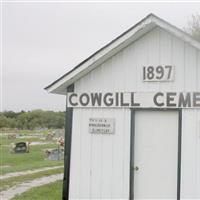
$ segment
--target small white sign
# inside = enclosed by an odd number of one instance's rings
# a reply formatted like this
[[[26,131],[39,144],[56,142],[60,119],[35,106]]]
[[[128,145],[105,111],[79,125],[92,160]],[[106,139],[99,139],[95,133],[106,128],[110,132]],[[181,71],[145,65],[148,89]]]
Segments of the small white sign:
[[[89,133],[96,134],[113,134],[114,132],[115,120],[112,118],[90,118],[89,121]]]

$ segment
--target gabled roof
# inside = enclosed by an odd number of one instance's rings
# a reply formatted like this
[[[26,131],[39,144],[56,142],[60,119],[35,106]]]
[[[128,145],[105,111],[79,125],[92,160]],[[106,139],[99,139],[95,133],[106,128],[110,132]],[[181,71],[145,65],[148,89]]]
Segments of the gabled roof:
[[[161,19],[153,14],[150,14],[135,25],[119,36],[102,48],[83,61],[71,70],[55,81],[44,89],[51,93],[62,94],[66,95],[66,88],[73,83],[101,64],[106,60],[111,57],[137,39],[154,28],[159,27],[165,30],[186,42],[198,49],[200,49],[200,43],[189,35],[178,28]]]

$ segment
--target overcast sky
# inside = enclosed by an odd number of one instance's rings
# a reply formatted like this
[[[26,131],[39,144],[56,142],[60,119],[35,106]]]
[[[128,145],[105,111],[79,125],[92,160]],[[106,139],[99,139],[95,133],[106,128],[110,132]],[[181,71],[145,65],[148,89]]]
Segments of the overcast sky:
[[[65,110],[65,96],[60,95],[48,94],[43,88],[61,76],[91,54],[109,42],[150,13],[153,13],[175,25],[181,28],[185,27],[192,14],[197,14],[200,10],[200,3],[103,3],[72,3],[66,2],[62,3],[54,2],[49,3],[11,2],[7,0],[2,7],[2,26],[3,40],[2,44],[3,54],[3,63],[2,67],[3,87],[2,95],[3,99],[2,109],[15,111],[39,109],[52,110]]]

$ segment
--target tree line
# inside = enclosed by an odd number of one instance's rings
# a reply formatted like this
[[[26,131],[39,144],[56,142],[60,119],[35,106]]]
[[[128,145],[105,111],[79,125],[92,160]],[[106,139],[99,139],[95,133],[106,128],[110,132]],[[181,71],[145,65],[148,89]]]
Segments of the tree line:
[[[200,41],[200,14],[194,14],[196,15],[192,15],[189,20],[187,25],[188,26],[184,28],[184,32],[185,31],[188,33],[194,38],[199,41]]]
[[[57,129],[64,128],[65,113],[63,112],[46,111],[40,110],[34,110],[32,111],[20,111],[22,112],[5,111],[0,113],[0,128],[10,128],[27,129],[32,130],[38,128],[55,128]]]

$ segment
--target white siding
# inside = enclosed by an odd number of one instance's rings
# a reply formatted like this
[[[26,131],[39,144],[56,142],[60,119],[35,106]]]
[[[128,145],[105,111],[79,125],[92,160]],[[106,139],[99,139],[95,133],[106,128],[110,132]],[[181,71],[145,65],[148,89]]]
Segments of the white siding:
[[[198,70],[199,56],[199,51],[181,40],[173,36],[161,29],[157,28],[127,47],[119,53],[108,60],[96,69],[85,76],[75,83],[76,92],[87,91],[145,91],[156,91],[160,90],[165,91],[196,91],[199,86],[200,70]],[[175,80],[172,82],[142,82],[142,67],[146,65],[161,65],[171,64],[175,66]]]
[[[138,40],[133,43],[92,71],[75,83],[75,92],[108,91],[138,91],[142,92],[155,91],[200,91],[200,54],[198,50],[163,30],[159,28],[156,28]],[[73,116],[73,126],[71,167],[70,198],[128,198],[129,194],[129,164],[130,142],[130,109],[93,109],[75,108]],[[200,198],[200,110],[183,110],[182,161],[182,172],[181,195],[184,198]],[[175,80],[172,82],[142,82],[141,68],[145,65],[175,65]],[[112,135],[92,135],[88,133],[88,117],[112,117],[116,119],[116,132]]]
[[[200,141],[199,134],[199,127],[200,119],[197,114],[200,113],[199,111],[195,110],[184,110],[183,115],[182,145],[182,173],[181,177],[182,181],[181,192],[183,198],[191,199],[194,198],[200,198],[199,189],[199,183],[198,183],[200,178],[199,175],[199,164],[200,160],[199,155],[199,139]]]
[[[129,143],[130,139],[129,131],[130,123],[130,110],[126,109],[122,110],[118,109],[84,109],[75,109],[73,120],[74,120],[72,145],[71,164],[70,193],[70,198],[74,199],[87,198],[95,199],[128,198],[129,184],[129,167],[130,147]],[[106,135],[89,134],[88,129],[89,117],[102,117],[115,118],[116,125],[114,134]]]

